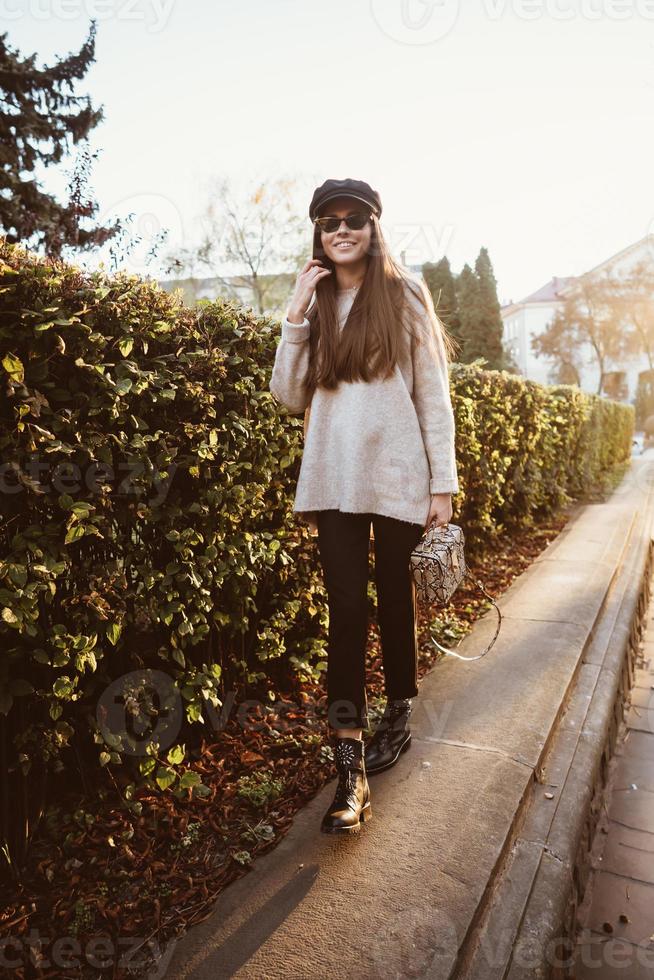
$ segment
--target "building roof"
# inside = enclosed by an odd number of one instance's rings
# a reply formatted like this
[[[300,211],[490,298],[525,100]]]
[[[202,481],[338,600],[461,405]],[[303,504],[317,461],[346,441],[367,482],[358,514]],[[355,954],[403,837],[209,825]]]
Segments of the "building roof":
[[[518,301],[510,301],[501,306],[501,310],[504,315],[527,304],[543,302],[545,303],[563,300],[565,291],[579,276],[561,277],[553,276],[551,280],[531,294]],[[586,272],[584,276],[590,276],[604,270],[609,270],[613,264],[622,260],[632,254],[636,254],[647,249],[651,249],[652,243],[652,235],[647,235],[636,242],[624,248]]]
[[[609,258],[603,261],[588,271],[587,275],[591,275],[605,269],[609,269],[614,264],[635,253],[636,255],[640,252],[646,252],[651,258],[652,239],[652,235],[648,234],[634,243],[624,248]]]
[[[526,297],[519,301],[519,304],[533,303],[538,302],[551,302],[560,299],[562,290],[572,282],[577,277],[558,277],[554,276],[551,280],[537,290]]]
[[[558,277],[554,276],[551,280],[529,295],[518,301],[510,301],[501,307],[502,314],[505,315],[516,310],[525,305],[536,303],[552,303],[563,299],[562,292],[578,277]]]

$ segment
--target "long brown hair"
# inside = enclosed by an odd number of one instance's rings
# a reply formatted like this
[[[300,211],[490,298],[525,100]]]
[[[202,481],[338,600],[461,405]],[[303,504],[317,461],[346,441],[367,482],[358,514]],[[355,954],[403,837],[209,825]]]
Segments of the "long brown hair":
[[[431,294],[423,280],[413,274],[393,258],[384,238],[376,215],[371,212],[371,232],[368,263],[364,279],[356,295],[342,332],[339,326],[336,289],[335,263],[323,251],[320,228],[314,225],[313,253],[333,274],[322,278],[317,284],[314,299],[306,314],[311,326],[309,368],[306,380],[307,389],[312,394],[318,384],[330,389],[337,388],[339,381],[370,380],[391,375],[400,353],[400,346],[404,341],[403,329],[417,338],[414,328],[416,308],[410,297],[415,297],[426,311],[434,331],[440,331],[448,361],[458,349],[435,311]]]

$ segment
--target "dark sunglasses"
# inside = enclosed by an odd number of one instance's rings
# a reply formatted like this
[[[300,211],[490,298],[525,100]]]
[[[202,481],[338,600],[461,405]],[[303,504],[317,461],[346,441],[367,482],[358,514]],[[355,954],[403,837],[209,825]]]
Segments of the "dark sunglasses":
[[[356,212],[343,218],[329,216],[314,218],[314,224],[319,227],[321,231],[332,233],[336,231],[340,228],[341,221],[345,221],[347,227],[352,230],[360,230],[367,224],[371,217],[368,212]]]

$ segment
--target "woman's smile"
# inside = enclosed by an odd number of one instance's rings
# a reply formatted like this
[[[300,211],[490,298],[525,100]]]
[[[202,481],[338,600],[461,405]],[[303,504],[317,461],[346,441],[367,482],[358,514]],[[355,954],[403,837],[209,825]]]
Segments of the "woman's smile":
[[[323,246],[327,255],[339,265],[356,265],[366,260],[366,247],[369,241],[369,234],[363,233],[359,236],[349,230],[348,234],[353,237],[333,238],[331,242],[328,235],[323,235]]]

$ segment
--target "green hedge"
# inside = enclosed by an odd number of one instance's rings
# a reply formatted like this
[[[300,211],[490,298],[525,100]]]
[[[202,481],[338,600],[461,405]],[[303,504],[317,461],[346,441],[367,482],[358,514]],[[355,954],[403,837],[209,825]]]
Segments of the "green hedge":
[[[202,734],[208,704],[218,709],[227,691],[237,688],[245,696],[274,695],[282,681],[316,679],[324,668],[327,611],[315,540],[291,512],[302,449],[302,418],[281,412],[268,388],[280,324],[227,301],[203,302],[191,309],[151,281],[124,274],[88,273],[65,263],[39,258],[0,239],[0,435],[2,470],[0,477],[0,742],[11,771],[67,771],[62,750],[72,745],[77,760],[92,766],[126,762],[120,744],[104,735],[97,716],[98,700],[114,680],[141,667],[165,671],[181,694],[185,714],[176,749],[163,760],[155,752],[139,759],[137,776],[183,792],[190,784],[180,769],[189,733]],[[568,500],[606,483],[629,459],[634,410],[564,386],[545,388],[509,375],[454,364],[452,374],[461,493],[455,497],[455,517],[478,552],[507,525],[531,523]]]
[[[462,364],[451,365],[451,384],[457,431],[457,456],[462,494],[456,496],[454,520],[465,528],[467,541],[480,552],[506,528],[531,526],[574,499],[606,493],[629,466],[634,428],[634,407],[584,392],[572,385],[545,386],[504,371],[490,371]]]
[[[43,260],[4,242],[0,246],[0,536],[0,739],[6,761],[19,762],[25,775],[33,765],[64,772],[61,749],[71,745],[87,766],[121,762],[121,745],[105,739],[96,716],[98,700],[113,680],[140,668],[165,670],[181,693],[185,716],[178,742],[237,684],[245,694],[267,688],[278,674],[313,672],[323,655],[324,603],[313,604],[320,585],[308,537],[294,533],[289,504],[289,478],[301,454],[301,422],[289,427],[267,389],[279,325],[226,302],[206,303],[192,310],[152,282],[124,274],[87,273],[63,263]],[[181,777],[176,765],[149,757],[139,759],[139,775],[156,777],[161,787]],[[5,802],[14,793],[3,784]]]

